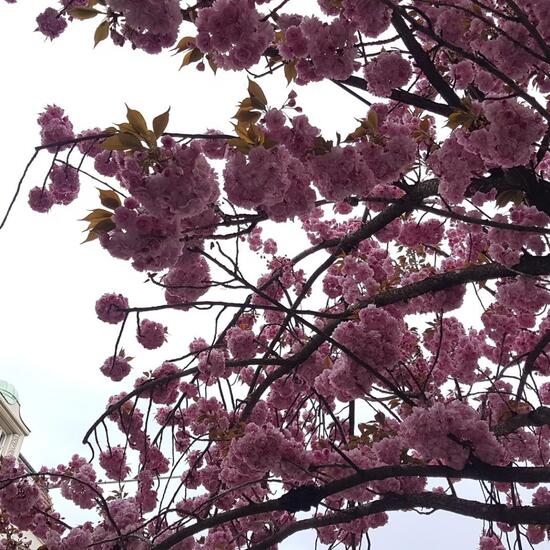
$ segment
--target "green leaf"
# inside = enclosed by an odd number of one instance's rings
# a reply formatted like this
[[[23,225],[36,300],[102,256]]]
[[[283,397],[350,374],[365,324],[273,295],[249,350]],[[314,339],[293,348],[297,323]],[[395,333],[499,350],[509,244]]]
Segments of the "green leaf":
[[[153,130],[156,137],[158,138],[162,136],[168,124],[169,120],[169,116],[170,108],[168,110],[160,115],[156,116],[153,120]]]
[[[107,20],[103,20],[96,29],[94,35],[94,48],[102,41],[106,39],[109,35],[110,26],[110,22]]]

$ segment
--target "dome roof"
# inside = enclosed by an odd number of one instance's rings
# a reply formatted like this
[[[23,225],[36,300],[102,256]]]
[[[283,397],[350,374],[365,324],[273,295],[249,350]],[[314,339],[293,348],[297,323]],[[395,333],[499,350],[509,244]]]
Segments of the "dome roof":
[[[18,393],[15,387],[11,384],[4,380],[0,380],[0,393],[9,404],[12,405],[19,404],[19,398]]]

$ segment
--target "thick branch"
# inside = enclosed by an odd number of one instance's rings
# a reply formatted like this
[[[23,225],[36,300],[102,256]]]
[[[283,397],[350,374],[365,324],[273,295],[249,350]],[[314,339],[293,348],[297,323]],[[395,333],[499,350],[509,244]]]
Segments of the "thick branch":
[[[509,434],[520,428],[526,427],[537,426],[550,425],[550,408],[548,407],[542,406],[527,413],[516,415],[505,421],[497,425],[493,430],[493,431],[497,436]]]
[[[426,492],[418,494],[406,495],[390,495],[364,505],[299,521],[281,529],[273,535],[252,546],[250,550],[267,550],[296,532],[325,526],[350,522],[363,517],[383,512],[399,510],[409,510],[416,508],[447,511],[464,516],[488,521],[503,522],[511,525],[526,524],[540,524],[547,523],[550,516],[550,506],[518,506],[508,507],[502,504],[489,504],[458,498],[453,496]]]
[[[362,470],[350,476],[328,483],[321,487],[309,486],[293,489],[278,499],[253,504],[226,512],[198,521],[193,525],[180,530],[153,547],[153,550],[167,550],[179,542],[204,530],[245,517],[276,511],[290,510],[292,512],[299,510],[307,510],[321,503],[324,498],[358,486],[368,482],[397,477],[428,477],[443,478],[447,477],[489,481],[535,483],[550,482],[550,468],[502,467],[486,465],[468,465],[462,471],[444,466],[420,465],[396,465]],[[526,507],[512,520],[513,512],[518,509],[502,506],[503,510],[499,507],[492,509],[491,513],[500,514],[495,521],[503,521],[510,524],[525,523],[543,523],[548,521],[550,509]],[[446,497],[445,506],[459,506],[454,508],[430,505],[425,500],[426,507],[448,510],[464,515],[472,515],[466,512],[473,509],[460,506],[463,501],[454,497]],[[391,510],[409,509],[414,506],[423,506],[423,504],[412,504],[404,499],[397,507],[386,509]],[[395,498],[390,496],[375,502],[395,502],[385,500]],[[403,495],[399,498],[410,498],[421,495]],[[371,503],[359,508],[366,509],[375,503]],[[488,506],[480,503],[472,503],[481,507]],[[482,519],[485,516],[470,516]],[[296,500],[301,500],[298,508]]]
[[[439,72],[430,58],[416,39],[413,33],[397,10],[395,8],[392,17],[392,23],[418,66],[438,93],[445,99],[450,107],[457,109],[462,109],[462,104],[460,98]]]
[[[449,117],[454,111],[452,108],[445,104],[436,102],[432,100],[404,90],[398,89],[394,89],[389,97],[393,100],[426,110],[445,117]],[[367,91],[369,91],[366,81],[362,78],[353,75],[341,82],[351,87]]]

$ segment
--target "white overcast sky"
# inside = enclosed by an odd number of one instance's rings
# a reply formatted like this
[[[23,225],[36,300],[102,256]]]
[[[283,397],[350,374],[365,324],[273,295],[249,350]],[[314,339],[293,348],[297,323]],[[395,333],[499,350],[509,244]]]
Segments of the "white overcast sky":
[[[117,328],[97,321],[93,307],[98,295],[112,291],[126,293],[134,305],[152,305],[163,300],[158,290],[143,283],[145,276],[132,270],[129,264],[113,259],[95,243],[81,245],[83,223],[76,221],[99,204],[94,182],[84,179],[81,197],[69,207],[56,207],[47,215],[36,214],[27,207],[26,198],[29,188],[42,183],[50,157],[43,152],[26,180],[19,199],[4,230],[0,232],[1,270],[0,301],[0,377],[14,384],[19,392],[23,417],[32,430],[23,447],[23,453],[35,467],[65,463],[75,451],[88,456],[80,442],[86,429],[102,410],[108,397],[128,387],[110,382],[97,370],[113,348]],[[92,50],[95,21],[70,25],[68,31],[53,44],[34,31],[36,14],[49,4],[42,2],[22,2],[11,6],[0,0],[0,158],[1,162],[0,207],[3,214],[19,178],[39,139],[36,117],[46,104],[56,103],[65,109],[77,130],[98,126],[103,127],[124,120],[125,103],[142,111],[149,119],[171,107],[170,131],[197,132],[210,128],[230,129],[228,123],[238,101],[246,96],[246,76],[222,71],[215,78],[209,70],[200,74],[193,68],[177,72],[180,60],[165,54],[152,56],[104,43]],[[411,512],[392,515],[388,526],[371,532],[375,550],[475,549],[482,524],[444,513],[421,517]],[[354,117],[365,117],[364,106],[328,82],[297,89],[300,103],[315,125],[330,133],[339,130],[343,133],[354,128]],[[186,350],[186,344],[205,327],[208,314],[197,315],[177,313],[156,318],[168,322],[171,338],[168,346],[157,352],[140,352],[130,330],[124,346],[136,359],[134,363],[137,372],[157,367],[162,360]],[[261,82],[272,105],[280,105],[287,93],[279,77]],[[312,539],[298,534],[282,546],[287,550],[313,547]],[[69,523],[82,520],[86,515],[59,504]],[[463,496],[474,495],[465,485]],[[307,2],[299,0],[302,10]]]

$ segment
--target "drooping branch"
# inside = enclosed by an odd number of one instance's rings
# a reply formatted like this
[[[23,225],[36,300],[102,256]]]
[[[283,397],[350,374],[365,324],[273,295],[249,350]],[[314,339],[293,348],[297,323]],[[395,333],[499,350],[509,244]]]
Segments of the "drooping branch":
[[[517,391],[516,398],[518,401],[522,398],[527,379],[533,370],[537,358],[541,355],[548,344],[550,344],[550,330],[547,330],[531,351],[527,357],[525,363],[520,379]]]
[[[288,358],[288,363],[267,375],[262,383],[246,399],[241,418],[245,419],[249,416],[257,402],[275,381],[290,372],[310,357],[334,331],[340,323],[352,317],[357,311],[370,305],[382,307],[412,299],[431,292],[446,290],[463,284],[507,277],[515,277],[522,274],[535,276],[550,275],[550,256],[538,257],[525,255],[517,265],[511,268],[495,263],[478,265],[434,275],[423,280],[379,293],[369,298],[362,300],[342,313],[340,318],[325,325],[321,334],[314,335],[297,354]]]

